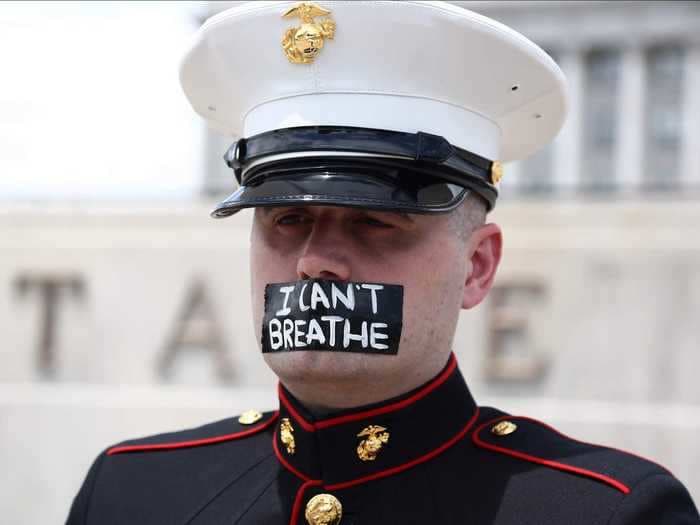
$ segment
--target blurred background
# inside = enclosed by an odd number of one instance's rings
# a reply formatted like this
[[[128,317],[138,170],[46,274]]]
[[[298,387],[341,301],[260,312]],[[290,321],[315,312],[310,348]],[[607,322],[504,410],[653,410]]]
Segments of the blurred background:
[[[206,18],[230,6],[233,2],[0,3],[0,502],[4,524],[61,524],[92,459],[105,447],[123,439],[195,425],[253,408],[276,408],[275,379],[262,362],[250,314],[247,252],[250,212],[220,222],[207,218],[213,203],[234,189],[234,180],[220,158],[233,139],[213,136],[190,108],[178,85],[178,62],[191,35]],[[544,47],[562,67],[570,82],[572,105],[568,124],[554,143],[531,159],[507,166],[498,207],[491,217],[505,229],[505,260],[492,294],[479,308],[462,314],[454,347],[477,401],[542,419],[575,437],[635,451],[667,466],[700,498],[700,384],[700,2],[456,2],[512,26]],[[255,68],[255,43],[250,44],[250,63]]]

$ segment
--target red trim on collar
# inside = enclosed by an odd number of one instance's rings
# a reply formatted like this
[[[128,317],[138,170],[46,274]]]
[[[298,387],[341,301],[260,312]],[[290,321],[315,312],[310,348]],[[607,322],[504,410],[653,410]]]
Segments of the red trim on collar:
[[[324,486],[325,490],[339,490],[351,487],[366,482],[386,477],[402,472],[422,463],[427,462],[445,451],[457,443],[466,435],[477,419],[479,414],[479,409],[477,408],[474,414],[465,427],[454,436],[442,445],[428,453],[406,463],[353,480]]]
[[[631,490],[628,486],[613,478],[590,470],[577,467],[556,461],[549,460],[485,442],[478,436],[485,427],[490,426],[502,420],[524,420],[536,423],[562,436],[569,440],[578,442],[583,444],[590,445],[590,443],[576,440],[567,436],[547,425],[537,420],[531,418],[520,416],[500,416],[481,425],[477,428],[472,437],[475,444],[483,448],[552,468],[581,475],[601,481],[611,486],[625,494],[629,494]]]
[[[286,396],[282,387],[280,383],[278,386],[278,392],[280,400],[287,410],[301,427],[308,432],[314,432],[315,428],[313,424],[306,421],[298,412],[292,405]]]
[[[235,433],[194,440],[169,443],[116,446],[111,448],[107,451],[107,455],[113,455],[122,453],[163,450],[167,450],[189,448],[212,444],[239,439],[245,437],[258,433],[272,425],[279,415],[279,412],[275,412],[270,419],[254,427]]]
[[[440,446],[424,455],[402,464],[363,477],[348,481],[332,484],[323,485],[323,489],[331,491],[344,489],[367,482],[397,474],[420,464],[428,461],[439,455],[457,443],[467,434],[478,418],[479,414],[479,408],[477,407],[474,413],[467,423],[465,427],[454,436]],[[284,467],[305,482],[310,484],[319,485],[323,484],[323,480],[314,480],[305,475],[292,466],[282,455],[279,450],[277,442],[277,432],[275,431],[273,438],[273,447],[275,454]]]
[[[278,389],[280,401],[282,402],[287,410],[301,427],[308,432],[324,429],[342,424],[365,419],[392,412],[402,409],[416,402],[429,394],[443,384],[450,376],[454,371],[457,365],[456,358],[452,352],[448,361],[446,368],[435,378],[415,393],[407,398],[382,407],[336,417],[312,423],[305,420],[292,405],[280,385]]]

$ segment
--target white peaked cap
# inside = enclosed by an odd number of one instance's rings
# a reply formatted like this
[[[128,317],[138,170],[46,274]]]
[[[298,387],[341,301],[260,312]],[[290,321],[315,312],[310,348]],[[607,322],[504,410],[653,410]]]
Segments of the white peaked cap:
[[[384,1],[318,1],[337,25],[333,39],[327,39],[312,64],[290,63],[280,43],[286,30],[302,21],[281,16],[298,2],[248,2],[212,17],[199,29],[180,66],[180,80],[191,105],[216,131],[238,138],[284,128],[321,125],[361,127],[415,133],[420,131],[442,136],[454,145],[491,160],[510,161],[527,157],[552,140],[564,122],[567,106],[566,81],[559,67],[539,46],[503,24],[446,2]]]

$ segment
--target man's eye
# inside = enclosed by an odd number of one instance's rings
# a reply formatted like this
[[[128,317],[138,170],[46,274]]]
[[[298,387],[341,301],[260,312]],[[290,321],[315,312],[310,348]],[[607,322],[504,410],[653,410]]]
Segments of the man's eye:
[[[363,224],[379,228],[392,228],[392,225],[372,217],[365,217],[359,221]]]
[[[301,224],[307,222],[307,218],[300,214],[285,214],[276,219],[276,224],[281,225],[294,225]]]

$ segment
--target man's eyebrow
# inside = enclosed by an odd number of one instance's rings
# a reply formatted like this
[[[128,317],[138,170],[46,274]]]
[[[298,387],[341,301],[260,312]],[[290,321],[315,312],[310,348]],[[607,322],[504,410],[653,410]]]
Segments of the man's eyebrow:
[[[286,206],[288,207],[280,206],[264,206],[266,207],[262,207],[258,208],[264,217],[268,216],[274,212],[276,210],[283,209],[287,210],[288,209],[292,209],[297,208],[299,207],[294,207]]]

